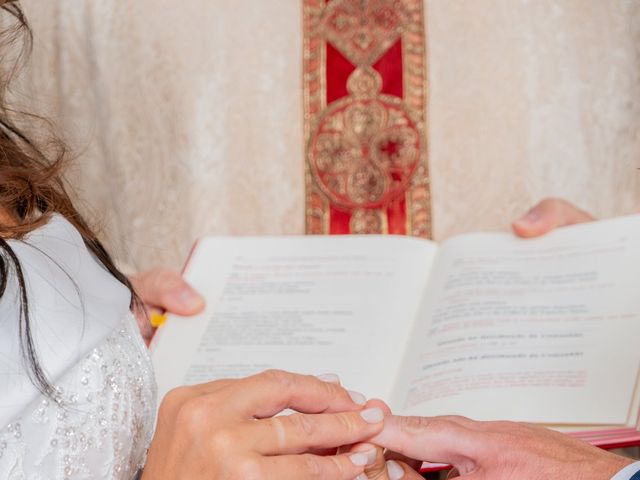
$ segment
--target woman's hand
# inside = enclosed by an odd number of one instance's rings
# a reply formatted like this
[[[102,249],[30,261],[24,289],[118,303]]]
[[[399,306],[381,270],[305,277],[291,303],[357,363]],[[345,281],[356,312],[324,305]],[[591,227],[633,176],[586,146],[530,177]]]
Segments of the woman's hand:
[[[163,311],[184,316],[196,315],[204,309],[205,303],[203,298],[193,288],[189,286],[179,273],[171,270],[158,268],[133,275],[130,278],[131,283],[143,302],[147,312],[136,312],[136,316],[141,333],[146,342],[150,341],[154,331],[149,321],[150,312],[154,310]]]
[[[565,226],[593,221],[594,217],[563,199],[552,198],[548,198],[543,200],[535,206],[526,214],[521,218],[512,224],[515,235],[525,238],[531,238],[541,236],[557,228]]]
[[[371,464],[367,466],[364,473],[367,480],[424,480],[424,477],[417,471],[422,463],[408,460],[397,454],[389,452],[385,453],[384,449],[367,443],[362,443],[350,447],[349,452],[353,453],[375,451],[375,460]]]
[[[390,450],[385,451],[383,448],[370,443],[360,443],[341,448],[339,451],[351,452],[351,453],[375,451],[375,460],[365,468],[365,475],[367,480],[423,480],[423,478],[418,472],[423,462],[410,459]],[[392,413],[390,409],[384,402],[374,399],[367,403],[368,407],[377,407],[381,409],[386,417],[390,417]]]
[[[143,480],[186,479],[298,480],[319,479],[353,480],[364,472],[365,466],[374,461],[375,451],[324,456],[311,453],[361,442],[377,434],[382,430],[384,412],[378,407],[366,408],[364,396],[343,389],[339,384],[310,376],[297,375],[279,371],[269,371],[240,380],[226,380],[190,387],[182,387],[174,390],[165,397],[160,408],[156,432],[150,448],[147,465],[144,470]],[[273,417],[284,409],[291,409],[302,413]]]

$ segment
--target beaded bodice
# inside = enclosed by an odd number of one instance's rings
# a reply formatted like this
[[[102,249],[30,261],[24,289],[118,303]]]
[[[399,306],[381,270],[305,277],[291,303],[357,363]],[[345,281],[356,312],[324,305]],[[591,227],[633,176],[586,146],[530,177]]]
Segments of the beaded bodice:
[[[138,469],[143,465],[153,429],[155,408],[155,387],[150,360],[133,318],[128,314],[120,326],[101,344],[92,350],[55,385],[57,391],[55,400],[42,396],[28,406],[21,415],[0,431],[0,478],[33,480],[56,479],[91,480],[100,479],[132,479]]]
[[[130,309],[131,294],[91,254],[77,230],[62,216],[54,216],[48,223],[21,241],[8,241],[22,267],[28,298],[30,328],[38,359],[54,392],[50,395],[42,394],[30,380],[29,369],[21,344],[20,294],[15,269],[9,272],[6,290],[0,298],[0,480],[131,480],[143,464],[153,431],[156,406],[156,387],[150,358]]]

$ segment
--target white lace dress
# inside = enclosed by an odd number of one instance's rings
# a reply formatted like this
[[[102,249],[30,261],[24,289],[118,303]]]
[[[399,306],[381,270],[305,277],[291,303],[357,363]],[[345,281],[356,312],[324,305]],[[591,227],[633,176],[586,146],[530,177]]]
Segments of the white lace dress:
[[[45,397],[29,381],[20,347],[17,287],[15,277],[10,277],[8,289],[0,300],[0,479],[30,480],[53,479],[132,479],[144,462],[153,429],[156,406],[156,389],[150,360],[134,319],[129,311],[129,292],[96,262],[84,245],[78,232],[62,217],[56,216],[44,227],[31,234],[25,242],[10,242],[22,265],[27,282],[32,332],[40,362],[56,390],[54,398]]]

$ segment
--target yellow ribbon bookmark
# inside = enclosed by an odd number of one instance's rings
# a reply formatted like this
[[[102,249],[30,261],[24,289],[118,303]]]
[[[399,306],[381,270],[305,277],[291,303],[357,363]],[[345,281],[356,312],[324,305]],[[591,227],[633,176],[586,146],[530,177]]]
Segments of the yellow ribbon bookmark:
[[[158,328],[165,324],[167,320],[167,315],[159,313],[154,311],[155,312],[151,312],[150,317],[150,322],[153,328]]]

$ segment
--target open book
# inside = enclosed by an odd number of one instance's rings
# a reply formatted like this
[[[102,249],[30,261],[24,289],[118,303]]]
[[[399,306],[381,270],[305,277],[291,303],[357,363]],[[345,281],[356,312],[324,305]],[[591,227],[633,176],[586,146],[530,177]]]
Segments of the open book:
[[[185,269],[185,278],[207,298],[207,310],[195,318],[171,318],[155,337],[151,348],[161,396],[173,387],[229,377],[240,377],[271,368],[314,374],[337,373],[346,387],[387,401],[395,413],[409,415],[459,414],[481,420],[500,419],[534,422],[574,432],[593,443],[608,446],[634,443],[640,439],[636,427],[640,401],[638,382],[640,359],[640,215],[559,229],[540,239],[522,240],[507,234],[474,234],[458,236],[439,245],[426,240],[394,236],[206,238],[198,242]]]

